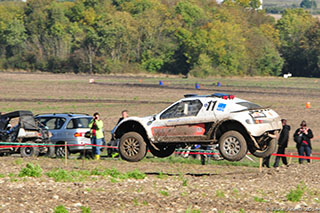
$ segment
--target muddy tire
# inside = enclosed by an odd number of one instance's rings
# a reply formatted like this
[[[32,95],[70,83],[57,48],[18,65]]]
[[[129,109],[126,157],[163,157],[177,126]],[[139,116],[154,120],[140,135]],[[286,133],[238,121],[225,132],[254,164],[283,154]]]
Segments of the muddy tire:
[[[220,153],[223,157],[225,159],[229,161],[238,161],[245,157],[246,154],[248,150],[246,141],[244,137],[239,132],[235,131],[227,131],[220,137],[219,142],[219,149]]]
[[[20,150],[21,157],[35,157],[39,156],[39,147],[21,147]],[[35,143],[34,145],[36,145]]]
[[[257,149],[257,148],[252,145],[249,146],[249,149],[250,153],[256,157],[263,158],[269,156],[273,153],[275,152],[276,146],[276,141],[275,139],[271,139],[271,140],[266,143],[268,144],[265,144],[262,150]]]
[[[64,158],[65,156],[65,147],[63,146],[57,146],[55,149],[55,153],[57,158]],[[70,152],[68,148],[67,149],[67,153],[68,157],[70,156]],[[64,144],[60,144],[58,145],[62,145]]]
[[[169,144],[162,144],[158,145],[154,145],[160,150],[156,150],[152,145],[149,145],[149,149],[151,153],[155,156],[160,158],[164,158],[169,156],[173,154],[175,150],[176,146],[171,144],[167,145]]]
[[[139,161],[144,158],[147,150],[146,149],[146,143],[141,135],[135,132],[128,132],[121,137],[119,144],[119,153],[122,159],[132,162],[136,162]]]

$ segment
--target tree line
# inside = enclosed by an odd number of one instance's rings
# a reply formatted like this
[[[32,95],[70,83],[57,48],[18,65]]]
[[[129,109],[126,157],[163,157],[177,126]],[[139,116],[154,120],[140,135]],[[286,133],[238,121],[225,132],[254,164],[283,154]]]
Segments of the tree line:
[[[27,3],[21,2],[0,2],[0,69],[11,69],[36,70],[58,73],[68,72],[83,73],[101,73],[146,72],[190,75],[198,77],[217,75],[277,75],[288,72],[300,76],[320,76],[319,68],[320,64],[320,23],[303,9],[289,9],[284,11],[281,19],[276,21],[261,10],[255,10],[260,6],[258,0],[227,0],[222,4],[217,4],[215,0],[80,0],[73,2],[60,2],[53,0],[28,0]]]

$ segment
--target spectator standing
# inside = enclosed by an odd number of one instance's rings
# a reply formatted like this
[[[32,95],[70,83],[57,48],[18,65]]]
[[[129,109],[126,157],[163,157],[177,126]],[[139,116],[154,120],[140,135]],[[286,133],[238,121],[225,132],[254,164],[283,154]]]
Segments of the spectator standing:
[[[287,121],[286,119],[282,119],[281,121],[282,123],[282,127],[283,127],[281,132],[280,135],[278,142],[278,147],[277,154],[285,154],[285,150],[288,145],[289,136],[289,132],[291,128],[288,124],[287,126]],[[277,167],[279,166],[280,158],[282,159],[283,164],[288,166],[287,158],[283,156],[282,157],[278,156],[276,156],[275,162],[273,166],[273,167]]]
[[[123,110],[121,113],[122,117],[120,118],[119,119],[117,123],[118,124],[124,119],[128,117],[129,115],[128,114],[128,110]]]
[[[270,155],[264,158],[263,157],[263,161],[262,165],[263,167],[266,166],[268,168],[270,168],[269,161],[270,163],[270,159],[272,154],[270,154]],[[268,136],[273,139],[278,139],[279,137],[279,136],[278,132],[275,132],[275,134],[272,134],[268,133]]]
[[[94,113],[93,118],[90,122],[89,125],[91,136],[91,144],[97,145],[101,145],[102,143],[102,138],[104,137],[103,132],[103,121],[100,119],[100,115],[97,111],[96,113]],[[93,152],[95,155],[95,159],[98,160],[100,159],[100,147],[94,146],[93,148]]]
[[[311,129],[307,127],[306,121],[303,120],[300,125],[300,128],[297,129],[294,134],[294,140],[297,144],[296,145],[297,151],[298,149],[299,156],[310,156],[312,148],[311,144],[311,140],[313,138],[313,134]],[[302,164],[304,159],[300,158],[299,159],[299,163]],[[307,162],[310,163],[310,159],[307,159]]]
[[[118,155],[118,150],[115,148],[108,148],[107,150],[109,158],[110,157],[117,157]],[[129,117],[128,112],[128,110],[124,110],[121,112],[121,116],[123,117],[120,117],[116,125],[117,125],[124,119]],[[119,143],[119,139],[115,140],[117,139],[112,138],[107,145],[110,146],[114,147],[118,147]]]

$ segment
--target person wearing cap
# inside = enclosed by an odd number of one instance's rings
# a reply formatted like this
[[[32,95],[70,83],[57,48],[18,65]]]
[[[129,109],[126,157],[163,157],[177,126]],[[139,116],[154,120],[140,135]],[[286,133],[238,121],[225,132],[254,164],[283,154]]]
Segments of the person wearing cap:
[[[285,150],[288,145],[289,136],[289,132],[291,128],[288,124],[287,126],[287,121],[286,119],[282,119],[281,121],[282,123],[282,127],[283,127],[279,137],[278,143],[278,147],[277,154],[285,154]],[[275,161],[273,167],[275,167],[275,168],[279,166],[280,158],[282,159],[283,164],[288,166],[287,158],[284,156],[276,156]]]
[[[102,138],[104,137],[103,130],[103,122],[100,118],[100,114],[97,112],[93,114],[93,119],[90,121],[89,125],[91,136],[91,144],[97,145],[101,145],[102,143]],[[100,147],[93,146],[93,152],[95,155],[95,159],[98,160],[100,159]]]
[[[300,125],[300,128],[297,129],[294,134],[294,140],[296,143],[296,147],[300,156],[310,156],[312,148],[311,143],[311,139],[313,138],[313,134],[311,129],[307,127],[307,125],[306,121],[303,120]],[[303,158],[299,158],[299,163],[302,164],[304,159]],[[306,159],[308,163],[310,163],[310,159]]]

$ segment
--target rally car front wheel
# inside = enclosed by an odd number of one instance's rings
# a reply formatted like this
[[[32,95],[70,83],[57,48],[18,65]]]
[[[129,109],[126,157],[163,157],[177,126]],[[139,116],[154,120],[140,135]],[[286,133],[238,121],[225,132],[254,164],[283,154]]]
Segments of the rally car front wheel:
[[[276,147],[276,140],[270,138],[270,139],[260,144],[259,143],[260,149],[257,149],[254,145],[250,145],[249,148],[250,153],[256,157],[263,158],[271,155],[275,151]]]
[[[235,131],[231,130],[233,131],[228,131],[226,132],[220,137],[219,142],[219,149],[220,153],[226,160],[233,161],[238,161],[245,157],[245,156],[247,152],[247,144],[245,138],[239,132]]]
[[[144,158],[145,155],[147,150],[146,149],[146,143],[141,135],[135,132],[129,132],[125,134],[120,138],[119,147],[119,152],[122,159],[132,162],[136,162],[139,161]]]

